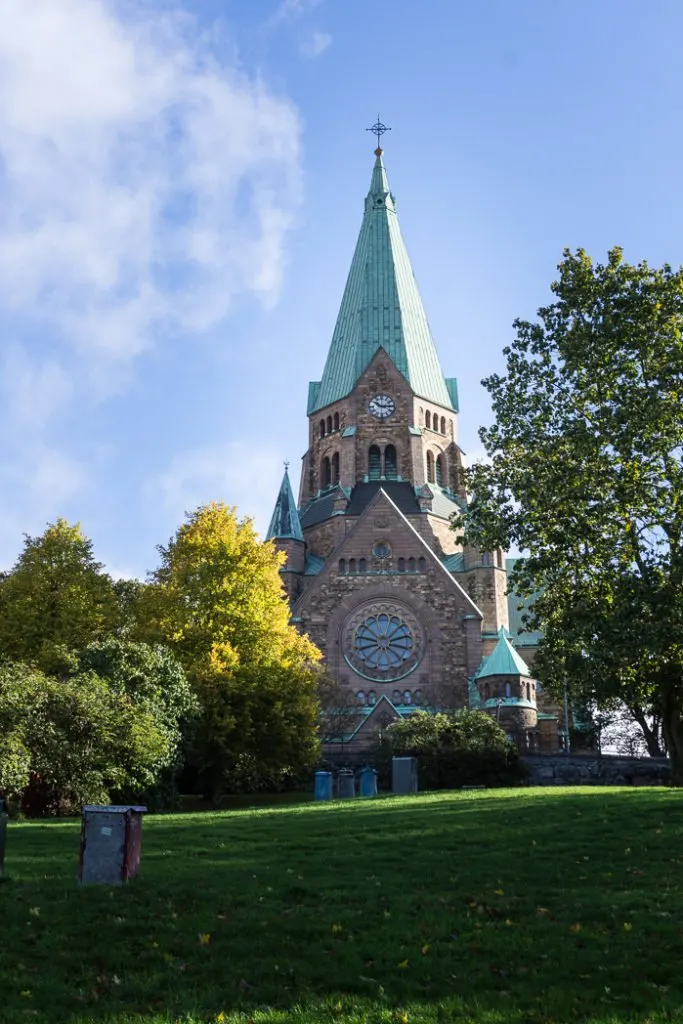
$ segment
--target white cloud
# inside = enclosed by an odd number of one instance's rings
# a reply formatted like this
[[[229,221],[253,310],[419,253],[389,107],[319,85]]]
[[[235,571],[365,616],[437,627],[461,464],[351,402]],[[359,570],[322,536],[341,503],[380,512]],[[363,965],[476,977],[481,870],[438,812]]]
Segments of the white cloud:
[[[3,415],[0,425],[0,522],[22,522],[22,529],[55,517],[57,503],[87,487],[88,474],[58,438],[61,414],[125,384],[136,355],[165,339],[208,330],[227,316],[236,297],[251,292],[268,305],[276,300],[282,279],[286,238],[300,202],[299,121],[295,107],[241,67],[229,40],[216,31],[203,34],[188,13],[127,0],[5,0],[0,41],[0,315],[5,325],[0,387]]]
[[[305,58],[312,59],[321,56],[329,47],[334,39],[329,33],[320,31],[315,31],[302,40],[300,46],[300,52]]]
[[[150,495],[154,497],[160,494],[169,519],[178,526],[182,522],[184,513],[213,500],[225,502],[229,506],[236,506],[239,515],[253,517],[257,529],[264,536],[267,530],[284,471],[282,457],[276,452],[253,442],[232,441],[184,452],[173,459],[170,466],[151,486]]]
[[[308,13],[320,4],[323,0],[281,0],[277,7],[266,23],[266,27],[271,29],[283,22],[297,19]]]

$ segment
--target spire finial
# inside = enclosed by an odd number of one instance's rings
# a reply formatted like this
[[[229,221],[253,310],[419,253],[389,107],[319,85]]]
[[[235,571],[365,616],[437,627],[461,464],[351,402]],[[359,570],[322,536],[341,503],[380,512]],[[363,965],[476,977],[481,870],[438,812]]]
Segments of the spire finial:
[[[378,113],[377,121],[370,127],[365,129],[376,135],[378,144],[376,150],[374,151],[376,156],[381,156],[383,152],[380,143],[382,135],[387,131],[392,130],[391,128],[382,123]]]
[[[286,459],[283,464],[284,464],[285,471],[287,472],[289,467],[290,463],[288,459]]]

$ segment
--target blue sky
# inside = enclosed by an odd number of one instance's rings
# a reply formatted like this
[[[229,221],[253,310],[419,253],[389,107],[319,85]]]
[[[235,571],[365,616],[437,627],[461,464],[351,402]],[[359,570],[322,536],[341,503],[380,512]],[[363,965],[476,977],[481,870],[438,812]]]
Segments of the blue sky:
[[[563,246],[583,246],[597,259],[618,243],[631,261],[683,263],[683,204],[680,199],[683,6],[676,0],[578,0],[571,4],[518,1],[402,0],[148,0],[34,0],[7,4],[0,47],[0,256],[0,569],[12,565],[25,533],[37,534],[59,515],[81,523],[114,575],[144,575],[188,509],[213,499],[224,499],[265,529],[286,458],[296,481],[306,442],[306,383],[320,377],[356,238],[372,167],[373,136],[363,130],[379,114],[393,129],[385,138],[385,159],[402,227],[446,374],[460,378],[462,446],[474,458],[480,451],[476,429],[490,417],[481,378],[499,369],[515,316],[529,317],[545,302]]]

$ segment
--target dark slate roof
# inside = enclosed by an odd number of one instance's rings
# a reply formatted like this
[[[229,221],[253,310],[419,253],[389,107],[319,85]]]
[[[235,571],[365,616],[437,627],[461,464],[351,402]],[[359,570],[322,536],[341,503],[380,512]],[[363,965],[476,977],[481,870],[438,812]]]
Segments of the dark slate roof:
[[[317,524],[332,516],[334,508],[334,491],[327,491],[309,502],[300,514],[300,520],[302,528],[307,528]]]
[[[380,489],[384,491],[401,512],[405,515],[420,515],[421,511],[412,486],[410,483],[399,481],[391,481],[383,480],[357,484],[353,489],[346,515],[357,516],[363,512]]]
[[[452,554],[442,558],[442,562],[446,569],[451,573],[464,571],[464,554],[461,552]]]
[[[308,553],[305,558],[305,562],[304,575],[308,576],[311,575],[316,575],[320,573],[324,567],[325,563],[325,558]]]
[[[303,535],[297,507],[292,492],[287,469],[286,468],[268,531],[266,539],[293,539],[303,541]]]

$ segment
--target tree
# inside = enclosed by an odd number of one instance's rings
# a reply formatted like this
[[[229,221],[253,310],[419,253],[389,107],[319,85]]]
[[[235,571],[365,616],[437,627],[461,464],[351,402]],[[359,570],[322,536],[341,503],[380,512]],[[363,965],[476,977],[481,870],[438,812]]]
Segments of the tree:
[[[117,693],[93,672],[80,673],[70,678],[56,679],[22,665],[6,663],[0,668],[0,783],[9,800],[20,801],[27,813],[34,815],[73,813],[85,802],[109,802],[111,792],[139,791],[153,784],[166,750],[165,738],[157,727],[152,713],[121,693]]]
[[[182,664],[203,709],[197,733],[196,760],[204,778],[205,790],[216,802],[239,758],[253,757],[264,772],[287,767],[304,768],[312,763],[317,753],[318,701],[316,691],[316,663],[321,656],[312,643],[289,624],[289,612],[279,572],[283,559],[271,543],[260,543],[250,520],[238,520],[234,511],[219,503],[204,506],[189,514],[166,548],[160,546],[161,563],[141,597],[139,630],[141,637],[169,645]]]
[[[515,321],[516,340],[505,351],[507,371],[483,381],[492,398],[495,424],[479,432],[490,461],[472,468],[467,477],[473,501],[456,524],[468,541],[484,550],[515,545],[529,555],[516,563],[511,583],[518,595],[535,597],[527,624],[544,632],[534,667],[546,685],[559,694],[566,685],[577,700],[602,707],[619,698],[647,723],[649,715],[660,717],[676,785],[683,779],[683,272],[624,263],[620,249],[611,250],[606,265],[595,265],[583,250],[565,252],[552,290],[557,300],[538,311],[538,322]]]
[[[339,744],[339,753],[343,755],[345,742],[365,717],[357,695],[353,689],[340,683],[325,672],[320,672],[318,682],[318,694],[321,708],[319,728],[322,741],[328,747]]]
[[[79,525],[71,525],[61,518],[37,538],[26,536],[23,551],[14,567],[0,579],[0,658],[34,665],[48,672],[60,674],[74,668],[74,652],[112,631],[117,624],[118,606],[111,579],[94,559],[91,541],[83,534]]]

